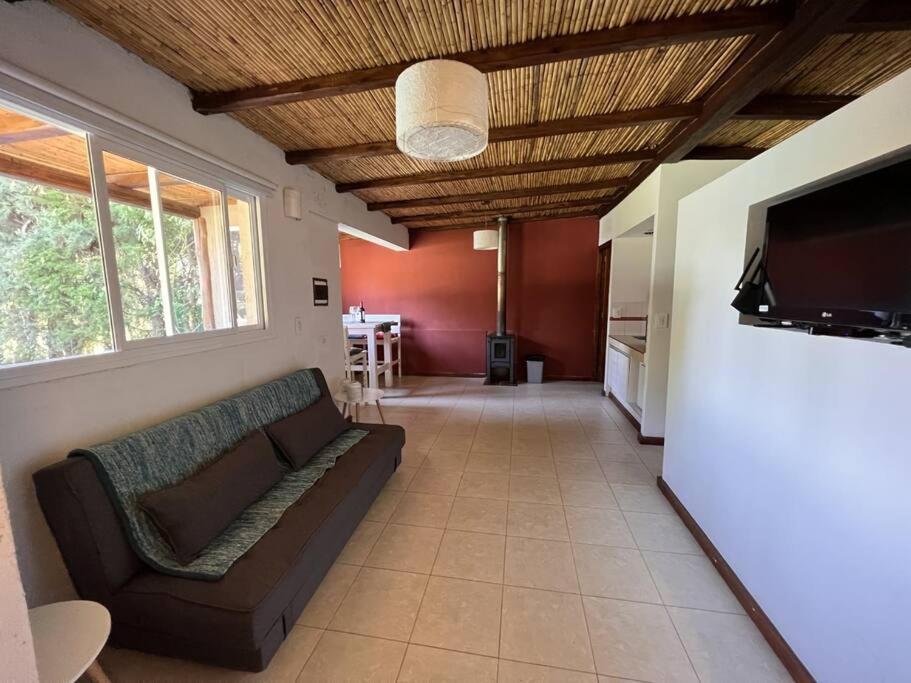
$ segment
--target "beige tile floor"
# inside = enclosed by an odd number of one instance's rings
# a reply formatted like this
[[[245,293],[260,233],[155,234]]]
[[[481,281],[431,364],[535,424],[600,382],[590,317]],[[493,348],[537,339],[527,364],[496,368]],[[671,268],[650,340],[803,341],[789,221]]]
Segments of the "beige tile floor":
[[[474,379],[407,378],[389,393],[383,409],[388,420],[405,426],[408,440],[401,467],[388,482],[269,667],[257,676],[124,650],[106,649],[101,661],[112,681],[245,680],[280,681],[553,681],[615,683],[622,681],[758,683],[791,679],[654,484],[662,462],[662,448],[638,445],[632,428],[593,383],[558,383],[491,388]]]

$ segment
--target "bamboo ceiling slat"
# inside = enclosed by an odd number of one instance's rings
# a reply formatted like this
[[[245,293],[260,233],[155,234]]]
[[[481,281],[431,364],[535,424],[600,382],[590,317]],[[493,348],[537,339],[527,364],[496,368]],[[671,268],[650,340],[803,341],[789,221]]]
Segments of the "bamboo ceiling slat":
[[[355,194],[366,201],[380,201],[484,192],[491,192],[533,187],[542,187],[583,182],[593,182],[604,179],[629,177],[635,170],[638,164],[620,164],[609,166],[496,177],[420,185],[398,187],[376,188],[357,191]]]
[[[731,147],[749,147],[763,149],[769,148],[793,135],[814,122],[811,121],[728,121],[703,143],[708,146]]]
[[[491,126],[500,127],[692,101],[702,96],[714,78],[733,61],[747,42],[743,37],[610,55],[596,58],[499,72],[488,75]],[[395,139],[394,90],[388,89],[237,112],[231,115],[285,150]]]
[[[774,85],[772,89],[775,93],[790,94],[862,95],[911,67],[911,32],[884,32],[853,35],[842,34],[828,37],[809,55]]]
[[[525,42],[531,40],[732,9],[771,4],[771,0],[308,0],[49,0],[195,91],[210,92],[271,84]],[[747,37],[681,44],[489,73],[490,124],[497,128],[702,100],[749,43]],[[453,164],[435,164],[395,155],[327,161],[311,167],[337,184],[453,169],[472,169],[597,155],[626,150],[660,148],[671,139],[675,124],[668,123],[495,143],[476,158]],[[330,147],[395,139],[394,89],[389,88],[237,112],[231,115],[284,150]],[[766,92],[785,95],[860,95],[911,66],[911,32],[894,32],[830,35]],[[594,182],[634,175],[640,164],[616,165],[362,190],[353,193],[366,201],[388,201]],[[736,121],[721,125],[697,143],[709,146],[769,148],[811,124],[807,121]],[[593,196],[598,192],[446,205],[442,212],[550,204]],[[60,159],[56,162],[73,169],[85,163],[65,137],[42,140]],[[392,211],[395,216],[420,215],[438,211],[421,208]],[[2,147],[27,156],[39,152],[22,144]],[[193,190],[183,186],[172,189],[175,193]]]
[[[541,161],[590,156],[615,152],[656,147],[674,124],[666,123],[646,126],[506,142],[492,144],[481,154],[471,159],[452,163],[441,163],[418,160],[402,155],[396,155],[324,162],[311,166],[314,170],[339,182],[349,182],[367,179],[407,175],[423,172],[442,172],[465,169],[475,169]]]
[[[370,0],[152,0],[53,0],[54,4],[101,31],[120,44],[192,88],[205,91],[222,90],[273,83],[522,42],[541,37],[572,34],[634,23],[770,3],[766,0],[617,0],[613,2],[525,0],[510,2],[502,0],[400,0],[384,2]]]

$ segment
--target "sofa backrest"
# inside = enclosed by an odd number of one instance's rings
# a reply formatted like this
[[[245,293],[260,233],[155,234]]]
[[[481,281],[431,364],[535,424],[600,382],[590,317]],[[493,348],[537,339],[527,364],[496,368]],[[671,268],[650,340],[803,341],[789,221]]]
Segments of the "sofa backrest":
[[[38,471],[34,477],[38,498],[78,592],[82,597],[102,602],[145,566],[134,553],[124,531],[122,519],[110,500],[94,467],[85,457],[70,457],[64,461]],[[305,407],[313,401],[307,399],[299,405],[287,404],[287,397],[276,399],[277,384],[299,375],[293,374],[259,386],[138,433],[155,435],[165,424],[180,427],[185,437],[214,457],[255,429]],[[221,434],[214,438],[201,438],[187,421],[187,416],[207,416],[220,406],[225,409],[213,412],[231,416],[238,424],[222,424],[218,422],[200,424],[200,430],[220,428],[230,433],[230,439]],[[319,400],[331,400],[327,384],[321,371],[317,368],[307,373],[319,390]],[[167,441],[153,438],[147,441],[150,448],[167,447]]]

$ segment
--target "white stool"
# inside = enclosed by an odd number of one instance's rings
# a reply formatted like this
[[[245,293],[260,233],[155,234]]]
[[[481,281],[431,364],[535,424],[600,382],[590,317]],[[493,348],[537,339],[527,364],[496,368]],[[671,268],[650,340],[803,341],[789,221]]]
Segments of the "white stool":
[[[354,406],[354,418],[355,422],[359,421],[359,405],[363,405],[375,403],[381,419],[382,424],[386,424],[381,408],[380,401],[385,394],[382,390],[370,387],[362,388],[361,398],[357,399],[353,399],[343,390],[335,394],[333,398],[336,402],[342,404],[342,413],[343,417],[351,415],[351,406]]]
[[[84,673],[94,683],[111,683],[96,660],[109,636],[111,620],[108,610],[97,602],[75,600],[49,604],[28,610],[33,639],[39,680],[57,683],[70,683],[77,680]]]

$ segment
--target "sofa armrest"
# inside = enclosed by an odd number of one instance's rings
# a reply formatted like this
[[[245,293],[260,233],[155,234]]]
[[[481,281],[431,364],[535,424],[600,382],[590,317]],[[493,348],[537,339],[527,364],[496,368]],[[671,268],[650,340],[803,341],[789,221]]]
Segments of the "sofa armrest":
[[[130,546],[119,518],[90,461],[81,457],[73,457],[41,469],[33,475],[38,499],[77,591],[82,598],[95,600],[106,604],[111,595],[142,569],[143,565]]]

